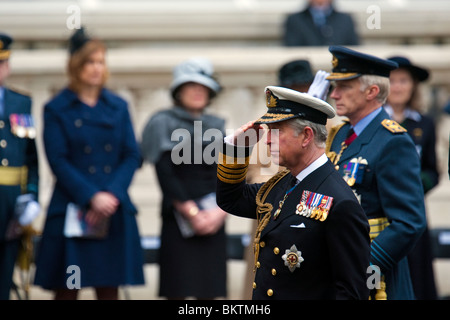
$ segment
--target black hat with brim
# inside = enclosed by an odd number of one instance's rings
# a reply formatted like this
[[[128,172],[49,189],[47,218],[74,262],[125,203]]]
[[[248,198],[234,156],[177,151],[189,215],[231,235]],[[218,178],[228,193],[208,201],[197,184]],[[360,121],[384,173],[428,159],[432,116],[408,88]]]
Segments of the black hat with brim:
[[[282,86],[287,87],[295,85],[307,84],[311,84],[314,80],[314,76],[311,69],[310,63],[306,60],[294,60],[285,64],[279,69],[278,76],[279,85]]]
[[[341,46],[330,46],[329,49],[333,56],[332,63],[333,68],[331,74],[325,79],[330,80],[347,80],[356,78],[363,75],[375,75],[385,77],[389,77],[391,71],[399,67],[396,62],[379,58],[378,57],[363,53]]]
[[[410,60],[408,58],[401,56],[395,56],[388,58],[388,60],[396,62],[398,64],[399,68],[406,69],[411,73],[413,77],[417,79],[418,81],[422,82],[427,80],[429,76],[429,71],[424,68],[412,64]]]
[[[5,34],[0,34],[0,61],[9,59],[10,55],[10,45],[12,44],[13,40],[9,35]]]

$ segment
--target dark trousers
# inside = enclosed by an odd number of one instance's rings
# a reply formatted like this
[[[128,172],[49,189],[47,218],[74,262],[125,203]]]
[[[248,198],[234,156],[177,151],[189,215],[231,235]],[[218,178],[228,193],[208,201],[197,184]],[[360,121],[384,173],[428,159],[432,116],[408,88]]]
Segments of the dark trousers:
[[[11,241],[0,241],[0,300],[10,300],[10,291],[12,287],[13,283],[13,278],[12,280],[16,260],[18,252],[20,240],[15,240]]]
[[[433,268],[433,257],[430,237],[428,227],[418,241],[414,249],[408,256],[408,260],[414,292],[417,300],[434,300],[438,299]]]

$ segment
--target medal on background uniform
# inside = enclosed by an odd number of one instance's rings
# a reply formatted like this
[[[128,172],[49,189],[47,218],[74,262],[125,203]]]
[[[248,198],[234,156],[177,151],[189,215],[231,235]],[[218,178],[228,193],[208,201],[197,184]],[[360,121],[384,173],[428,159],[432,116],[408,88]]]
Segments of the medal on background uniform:
[[[356,182],[357,183],[362,183],[363,178],[365,169],[368,164],[367,160],[362,158],[363,157],[357,157],[359,158],[354,158],[349,161],[344,167],[344,179],[350,187],[354,186]]]
[[[32,116],[29,114],[11,114],[10,116],[11,132],[15,135],[20,138],[24,138],[27,137],[33,140],[36,136],[36,130],[34,126],[34,122]]]
[[[28,138],[33,139],[36,137],[36,131],[33,118],[31,114],[26,114],[28,115],[25,115],[27,136]]]

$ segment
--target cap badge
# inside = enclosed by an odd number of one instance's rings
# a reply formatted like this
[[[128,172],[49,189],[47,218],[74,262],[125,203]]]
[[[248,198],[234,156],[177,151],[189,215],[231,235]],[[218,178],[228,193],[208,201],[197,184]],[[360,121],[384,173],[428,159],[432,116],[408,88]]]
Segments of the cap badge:
[[[332,62],[333,69],[334,67],[335,69],[338,65],[338,58],[337,60],[336,56],[333,55]]]
[[[297,250],[295,244],[290,247],[290,249],[285,249],[285,254],[281,257],[284,261],[284,265],[288,267],[290,272],[294,272],[296,268],[300,268],[300,264],[304,261],[304,259],[301,255],[301,251]]]
[[[266,92],[266,97],[267,107],[277,107],[278,103],[278,98],[274,95],[270,89],[267,89]]]

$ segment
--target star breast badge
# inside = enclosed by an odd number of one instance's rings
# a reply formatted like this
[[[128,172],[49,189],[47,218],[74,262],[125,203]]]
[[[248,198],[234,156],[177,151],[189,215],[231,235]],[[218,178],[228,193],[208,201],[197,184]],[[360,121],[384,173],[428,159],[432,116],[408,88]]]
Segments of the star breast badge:
[[[297,250],[295,244],[293,245],[292,245],[290,249],[285,249],[285,254],[281,257],[284,261],[284,265],[288,267],[290,272],[294,272],[296,268],[299,268],[302,261],[303,263],[304,259],[301,255],[301,251]]]

